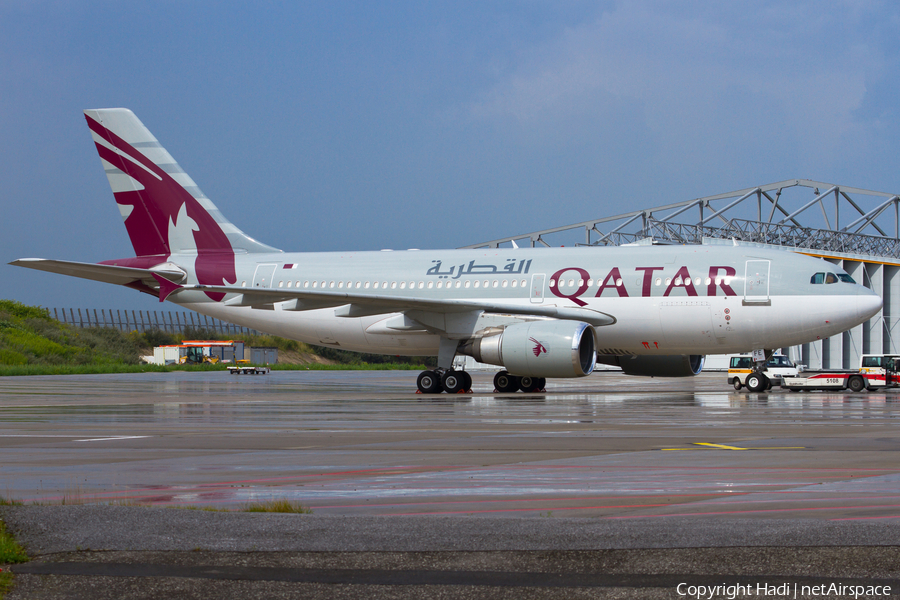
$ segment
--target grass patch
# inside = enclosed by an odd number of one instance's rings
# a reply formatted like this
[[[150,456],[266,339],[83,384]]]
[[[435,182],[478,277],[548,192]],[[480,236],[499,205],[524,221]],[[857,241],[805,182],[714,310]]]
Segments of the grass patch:
[[[302,505],[298,502],[284,499],[245,504],[240,510],[241,512],[262,513],[285,513],[308,514],[312,513],[311,509]]]
[[[360,353],[327,347],[314,346],[276,336],[243,334],[223,335],[207,329],[186,327],[180,335],[157,330],[124,332],[114,328],[80,328],[56,321],[45,308],[29,306],[12,300],[0,299],[0,376],[98,374],[113,374],[118,373],[221,370],[224,365],[176,365],[164,366],[139,364],[142,356],[151,354],[154,346],[177,344],[186,339],[203,339],[214,340],[241,339],[247,347],[273,347],[279,350],[282,364],[272,366],[277,370],[418,370],[436,366],[436,357],[411,357]]]
[[[18,543],[12,535],[7,531],[4,523],[0,520],[0,564],[5,565],[27,562],[29,558],[22,547]],[[14,576],[9,570],[3,570],[0,574],[0,599],[12,589]]]
[[[0,520],[0,564],[13,564],[25,562],[30,560],[24,550],[7,530],[4,523]]]

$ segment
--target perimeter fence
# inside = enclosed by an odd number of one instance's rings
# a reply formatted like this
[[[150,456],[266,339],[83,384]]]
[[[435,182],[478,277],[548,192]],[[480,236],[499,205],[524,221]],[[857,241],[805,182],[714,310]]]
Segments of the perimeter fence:
[[[115,328],[125,331],[135,331],[142,332],[156,330],[172,333],[181,333],[188,329],[204,329],[225,335],[247,335],[260,334],[257,330],[244,327],[192,312],[170,311],[142,311],[114,309],[93,309],[54,308],[48,309],[53,317],[59,321],[75,327],[100,327]]]

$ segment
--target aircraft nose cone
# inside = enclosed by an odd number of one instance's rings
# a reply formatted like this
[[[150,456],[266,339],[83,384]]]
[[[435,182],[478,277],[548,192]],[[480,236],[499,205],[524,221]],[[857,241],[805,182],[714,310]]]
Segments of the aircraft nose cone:
[[[867,288],[862,288],[857,296],[857,309],[858,317],[862,320],[867,320],[875,315],[881,310],[883,303],[881,297]]]

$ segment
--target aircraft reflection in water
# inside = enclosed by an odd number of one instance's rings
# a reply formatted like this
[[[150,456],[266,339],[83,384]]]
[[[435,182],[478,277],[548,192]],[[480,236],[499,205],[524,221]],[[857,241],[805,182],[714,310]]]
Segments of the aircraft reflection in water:
[[[290,339],[349,350],[394,355],[438,355],[438,368],[421,372],[416,383],[422,393],[469,391],[472,376],[452,366],[458,353],[504,368],[493,380],[498,392],[542,391],[547,377],[580,377],[590,374],[598,361],[620,366],[627,374],[680,377],[699,373],[706,353],[721,354],[792,346],[828,337],[860,324],[879,311],[881,299],[837,267],[820,259],[772,249],[718,246],[575,248],[530,248],[386,252],[287,253],[256,241],[229,222],[132,112],[125,109],[85,110],[86,119],[136,256],[92,263],[28,258],[10,264],[131,287],[206,315]]]

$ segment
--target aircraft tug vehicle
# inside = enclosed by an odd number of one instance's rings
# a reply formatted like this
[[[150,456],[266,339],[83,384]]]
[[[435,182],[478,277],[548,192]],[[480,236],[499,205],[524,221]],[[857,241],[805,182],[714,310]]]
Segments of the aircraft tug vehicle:
[[[780,385],[791,391],[811,391],[815,390],[830,391],[836,391],[848,389],[854,392],[900,387],[900,355],[874,355],[868,354],[861,356],[859,370],[835,370],[807,372],[795,377],[784,377]]]

